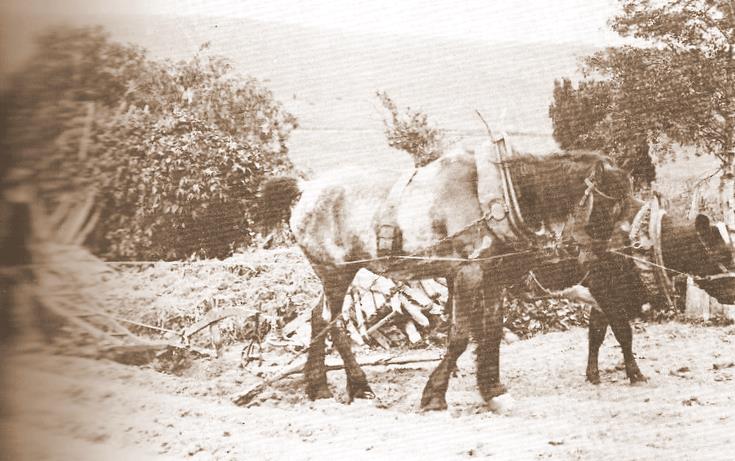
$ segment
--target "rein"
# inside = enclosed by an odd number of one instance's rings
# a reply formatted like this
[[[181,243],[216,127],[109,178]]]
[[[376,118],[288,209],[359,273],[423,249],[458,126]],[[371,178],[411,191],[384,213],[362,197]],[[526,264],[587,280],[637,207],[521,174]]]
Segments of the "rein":
[[[711,281],[726,278],[735,277],[735,272],[731,272],[726,267],[723,273],[704,276],[700,276],[685,272],[662,265],[656,263],[648,260],[624,253],[618,251],[628,248],[632,248],[632,244],[631,246],[614,249],[608,249],[607,252],[611,253],[645,264],[673,273],[677,275],[689,277],[696,281]]]
[[[588,197],[594,192],[604,198],[613,201],[620,200],[607,194],[600,190],[596,185],[595,181],[593,180],[594,174],[584,179],[584,183],[588,186],[578,206],[583,206]]]

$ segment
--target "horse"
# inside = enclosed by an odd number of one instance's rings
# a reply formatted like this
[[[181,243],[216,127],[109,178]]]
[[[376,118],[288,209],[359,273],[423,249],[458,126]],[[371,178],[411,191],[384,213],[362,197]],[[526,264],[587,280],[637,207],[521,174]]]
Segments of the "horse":
[[[588,353],[586,380],[593,384],[600,384],[598,364],[599,350],[604,341],[608,326],[610,326],[622,350],[626,373],[631,384],[647,382],[647,378],[640,370],[633,354],[630,320],[642,313],[641,307],[648,303],[653,311],[671,308],[670,301],[663,292],[666,288],[661,279],[656,282],[644,280],[654,270],[662,270],[670,274],[691,276],[697,285],[720,302],[726,304],[735,303],[735,279],[728,274],[735,264],[730,239],[705,214],[699,214],[693,222],[680,222],[664,214],[661,221],[660,242],[663,267],[655,267],[654,261],[642,261],[632,253],[633,244],[627,232],[617,232],[611,239],[610,248],[595,261],[583,267],[575,260],[568,259],[561,263],[546,263],[536,268],[528,281],[532,291],[541,287],[546,294],[554,290],[556,294],[575,293],[577,298],[593,305],[589,318]],[[582,291],[569,290],[576,287],[583,287]]]
[[[421,401],[422,410],[446,410],[445,396],[451,371],[472,337],[477,343],[477,385],[486,402],[506,392],[499,375],[499,347],[502,334],[502,287],[519,279],[540,255],[538,246],[528,242],[535,235],[563,235],[585,248],[604,247],[632,195],[629,175],[600,154],[561,153],[544,156],[522,155],[496,162],[490,170],[482,170],[477,153],[465,150],[448,153],[409,174],[388,170],[340,169],[310,181],[286,177],[269,178],[261,187],[261,204],[277,220],[287,220],[296,241],[323,285],[323,306],[312,310],[311,339],[304,371],[307,396],[313,400],[332,397],[326,378],[324,334],[327,330],[346,367],[348,400],[375,398],[364,373],[355,359],[341,312],[345,295],[356,272],[362,268],[398,280],[445,277],[452,288],[454,303],[451,335],[446,354],[427,382]],[[503,168],[512,177],[513,199],[526,228],[536,232],[532,235],[517,228],[508,199],[508,182],[503,182]],[[484,212],[477,189],[496,192],[491,212]],[[473,311],[474,298],[479,289],[485,308]]]

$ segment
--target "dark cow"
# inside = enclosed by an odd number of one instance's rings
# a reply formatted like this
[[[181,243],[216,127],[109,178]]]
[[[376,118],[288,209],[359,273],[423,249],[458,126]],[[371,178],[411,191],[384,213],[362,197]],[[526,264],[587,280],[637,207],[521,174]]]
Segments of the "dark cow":
[[[595,260],[583,266],[572,260],[556,264],[546,264],[534,271],[535,278],[545,289],[562,290],[580,282],[587,290],[598,306],[591,311],[589,329],[589,351],[586,375],[588,381],[596,384],[600,382],[598,363],[599,350],[609,325],[622,349],[627,377],[634,383],[646,381],[637,364],[632,349],[632,334],[630,320],[641,313],[641,305],[650,304],[653,309],[665,308],[662,296],[645,283],[641,268],[646,265],[636,261],[630,247],[631,243],[626,235],[621,233],[614,238],[611,248],[620,247],[621,251],[606,251],[598,253]],[[693,276],[696,284],[721,303],[728,304],[735,302],[735,278],[722,274],[733,266],[733,253],[730,245],[706,215],[699,215],[693,223],[678,223],[664,214],[661,229],[661,249],[664,265],[670,274],[687,274]]]

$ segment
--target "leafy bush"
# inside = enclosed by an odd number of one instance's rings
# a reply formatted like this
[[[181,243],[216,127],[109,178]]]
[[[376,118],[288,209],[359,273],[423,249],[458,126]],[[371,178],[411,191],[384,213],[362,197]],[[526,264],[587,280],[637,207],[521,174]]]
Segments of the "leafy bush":
[[[384,120],[385,132],[389,146],[409,153],[412,157],[416,167],[421,167],[441,156],[444,146],[442,132],[429,124],[427,114],[418,111],[414,112],[407,108],[405,114],[400,114],[397,106],[387,93],[378,91],[377,96],[389,114],[391,120]]]
[[[207,55],[206,43],[193,58],[178,62],[149,60],[142,49],[112,42],[101,28],[62,28],[49,31],[38,39],[39,49],[13,80],[2,100],[8,104],[3,116],[7,131],[3,146],[14,162],[33,166],[39,173],[40,194],[52,208],[61,199],[95,191],[102,219],[87,243],[100,253],[113,258],[135,259],[184,258],[194,253],[211,257],[227,256],[233,247],[249,244],[256,230],[258,213],[256,195],[261,180],[268,174],[290,172],[286,141],[297,122],[257,80],[236,75],[227,59]]]
[[[178,110],[160,118],[139,111],[116,123],[109,132],[99,137],[96,144],[99,176],[106,179],[102,189],[110,192],[102,195],[105,216],[100,227],[108,246],[104,249],[106,253],[126,258],[144,257],[171,259],[197,253],[207,256],[221,257],[231,253],[230,245],[248,243],[255,225],[255,196],[264,165],[263,152],[259,147],[238,142],[235,137],[218,132],[216,126],[210,125],[185,112]]]

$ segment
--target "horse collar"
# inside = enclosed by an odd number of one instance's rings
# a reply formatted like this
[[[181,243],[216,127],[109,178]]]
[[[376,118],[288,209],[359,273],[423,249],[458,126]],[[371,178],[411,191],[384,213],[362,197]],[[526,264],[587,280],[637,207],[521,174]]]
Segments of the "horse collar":
[[[709,247],[702,237],[697,232],[697,237],[704,250],[704,253],[708,259],[712,261],[716,261],[716,259],[713,254]],[[721,262],[717,261],[716,265],[721,272],[719,274],[725,274],[730,272],[728,268]],[[729,241],[728,244],[729,246]]]

